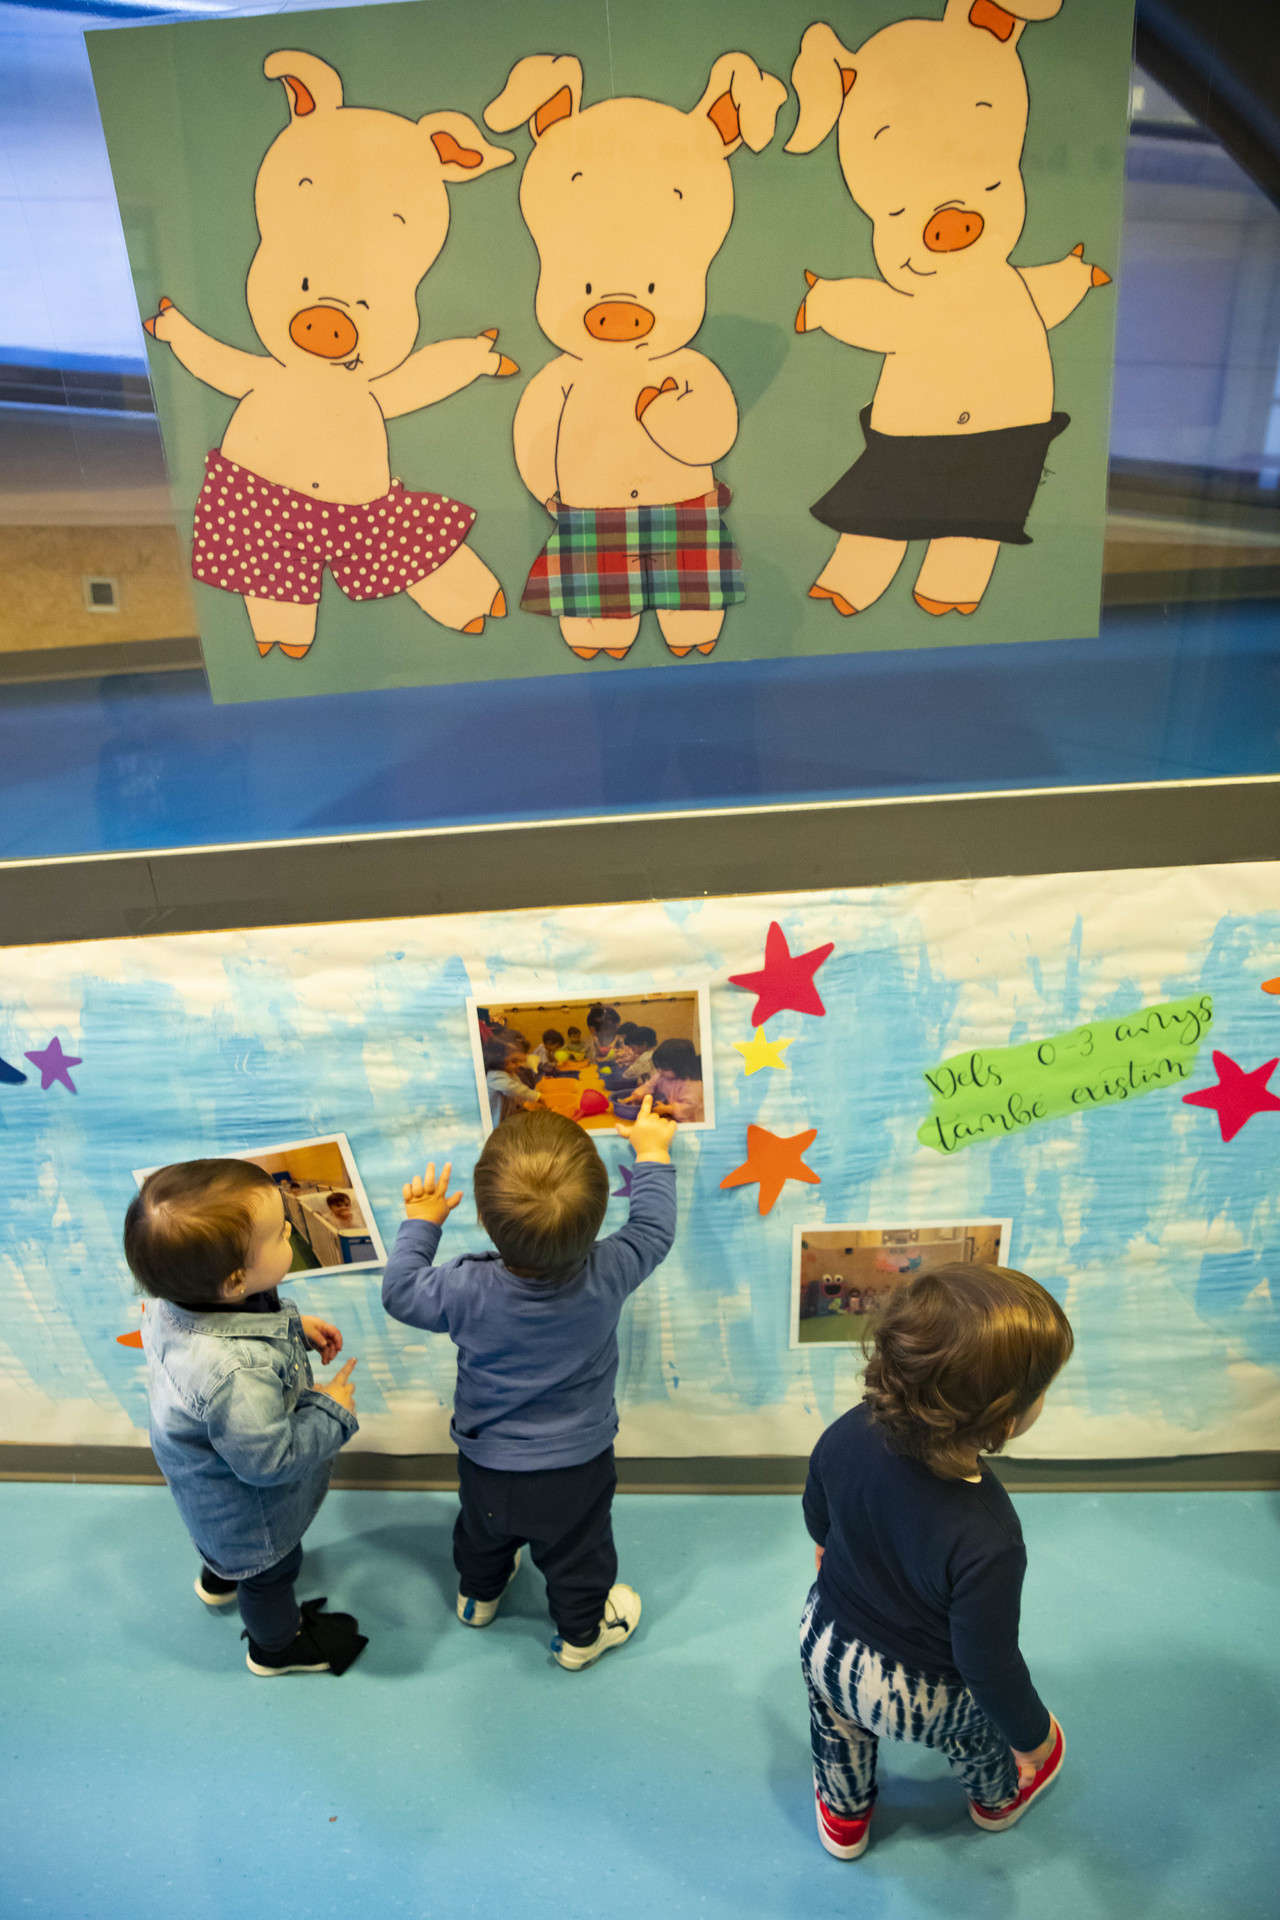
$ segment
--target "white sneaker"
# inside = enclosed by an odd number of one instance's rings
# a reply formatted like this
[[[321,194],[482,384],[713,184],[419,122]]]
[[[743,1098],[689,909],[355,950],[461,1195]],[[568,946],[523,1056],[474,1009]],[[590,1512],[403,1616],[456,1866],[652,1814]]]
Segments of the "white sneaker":
[[[606,1600],[604,1612],[595,1641],[585,1646],[572,1645],[557,1634],[551,1644],[555,1660],[566,1670],[579,1670],[592,1664],[605,1652],[624,1643],[634,1631],[641,1613],[641,1598],[633,1589],[622,1582],[611,1588]]]
[[[491,1600],[483,1600],[465,1595],[459,1590],[456,1601],[457,1618],[465,1625],[476,1628],[482,1628],[490,1624],[500,1608],[503,1595]],[[515,1578],[521,1563],[521,1550],[517,1549],[514,1564],[506,1586]]]

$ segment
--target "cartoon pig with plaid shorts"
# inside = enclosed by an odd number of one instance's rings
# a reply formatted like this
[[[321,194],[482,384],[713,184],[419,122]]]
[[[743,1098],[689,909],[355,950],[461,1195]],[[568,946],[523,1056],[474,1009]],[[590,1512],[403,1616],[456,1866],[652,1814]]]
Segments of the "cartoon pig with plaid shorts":
[[[562,353],[529,382],[514,417],[514,451],[522,480],[555,520],[555,530],[531,571],[520,605],[527,611],[559,618],[562,635],[578,658],[623,657],[635,640],[644,609],[653,608],[671,654],[711,653],[727,607],[744,599],[740,557],[722,518],[731,495],[712,470],[736,440],[738,420],[734,395],[719,368],[689,346],[705,316],[707,271],[730,230],[734,196],[728,160],[744,143],[756,152],[768,145],[787,88],[739,52],[717,58],[702,97],[690,112],[646,99],[618,97],[581,109],[582,67],[572,56],[521,58],[483,117],[491,130],[506,131],[527,120],[535,144],[524,169],[519,201],[541,259],[535,311],[543,332]]]
[[[277,51],[266,58],[264,74],[285,84],[291,119],[262,160],[254,189],[260,244],[247,273],[246,304],[266,354],[246,352],[210,337],[166,298],[147,326],[197,379],[238,402],[219,448],[210,453],[196,509],[192,568],[197,581],[243,596],[259,652],[304,657],[313,641],[324,568],[352,601],[404,593],[444,627],[479,634],[487,616],[506,613],[498,579],[467,543],[474,509],[440,494],[408,492],[390,473],[386,422],[437,402],[483,376],[513,375],[517,367],[497,352],[495,329],[414,349],[419,327],[416,288],[444,245],[450,218],[446,184],[475,180],[515,157],[489,144],[466,115],[443,110],[413,121],[393,113],[346,107],[339,73],[305,51]]]
[[[914,589],[915,604],[931,615],[974,613],[988,585],[1001,544],[1029,545],[1025,525],[1051,442],[1070,421],[1053,407],[1055,381],[1047,334],[1110,276],[1085,262],[1083,243],[1049,264],[1015,268],[1009,260],[1026,218],[1020,158],[1028,116],[1028,85],[1016,46],[1026,23],[1055,16],[1062,0],[947,0],[944,18],[899,20],[851,52],[825,23],[807,29],[791,76],[801,108],[788,153],[809,153],[838,125],[839,163],[849,194],[873,222],[873,248],[881,279],[824,279],[806,271],[809,289],[795,321],[798,332],[825,331],[840,342],[885,356],[872,403],[860,416],[866,450],[811,511],[840,538],[810,594],[847,616],[864,610],[886,590],[913,539],[929,542]]]

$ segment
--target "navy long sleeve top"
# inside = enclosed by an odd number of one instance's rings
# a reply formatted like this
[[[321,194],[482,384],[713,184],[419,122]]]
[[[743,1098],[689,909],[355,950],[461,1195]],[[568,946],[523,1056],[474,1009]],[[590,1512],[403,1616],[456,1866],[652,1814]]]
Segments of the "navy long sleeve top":
[[[825,1609],[845,1634],[908,1666],[964,1683],[1013,1748],[1029,1752],[1049,1736],[1050,1718],[1031,1681],[1017,1641],[1026,1552],[1018,1516],[1007,1494],[985,1462],[978,1483],[942,1479],[922,1464],[896,1452],[863,1403],[826,1430],[812,1454],[804,1497],[805,1521],[814,1540],[825,1549],[817,1584]]]
[[[676,1175],[669,1163],[638,1162],[633,1173],[628,1222],[618,1232],[595,1244],[577,1276],[558,1285],[512,1275],[497,1254],[468,1255],[434,1266],[442,1228],[420,1220],[403,1222],[384,1274],[382,1297],[387,1313],[406,1324],[448,1334],[458,1348],[458,1375],[451,1438],[465,1456],[483,1468],[528,1471],[565,1467],[593,1459],[611,1444],[619,1424],[613,1394],[619,1360],[617,1328],[624,1301],[654,1270],[671,1248],[676,1224]]]

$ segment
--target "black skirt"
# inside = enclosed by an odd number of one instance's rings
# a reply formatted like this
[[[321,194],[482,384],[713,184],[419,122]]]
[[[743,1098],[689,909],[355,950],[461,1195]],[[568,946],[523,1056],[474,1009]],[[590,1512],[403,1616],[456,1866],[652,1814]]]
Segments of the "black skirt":
[[[1049,445],[1069,424],[1070,415],[1054,412],[1049,421],[969,434],[904,436],[883,434],[870,425],[870,405],[859,416],[866,446],[860,458],[810,510],[821,523],[838,532],[904,541],[950,537],[984,539],[1019,545],[1032,544],[1023,528],[1040,482]]]

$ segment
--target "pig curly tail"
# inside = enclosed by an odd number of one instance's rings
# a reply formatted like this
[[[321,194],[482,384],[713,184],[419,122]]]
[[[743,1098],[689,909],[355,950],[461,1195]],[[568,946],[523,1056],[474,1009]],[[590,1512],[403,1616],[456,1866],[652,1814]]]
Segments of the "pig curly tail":
[[[1072,1352],[1074,1335],[1063,1309],[1041,1285],[1020,1271],[956,1262],[921,1274],[892,1292],[870,1338],[864,1395],[872,1417],[896,1450],[920,1462],[942,1478],[958,1479],[972,1474],[977,1453],[1000,1451],[1014,1425],[1045,1391]]]

